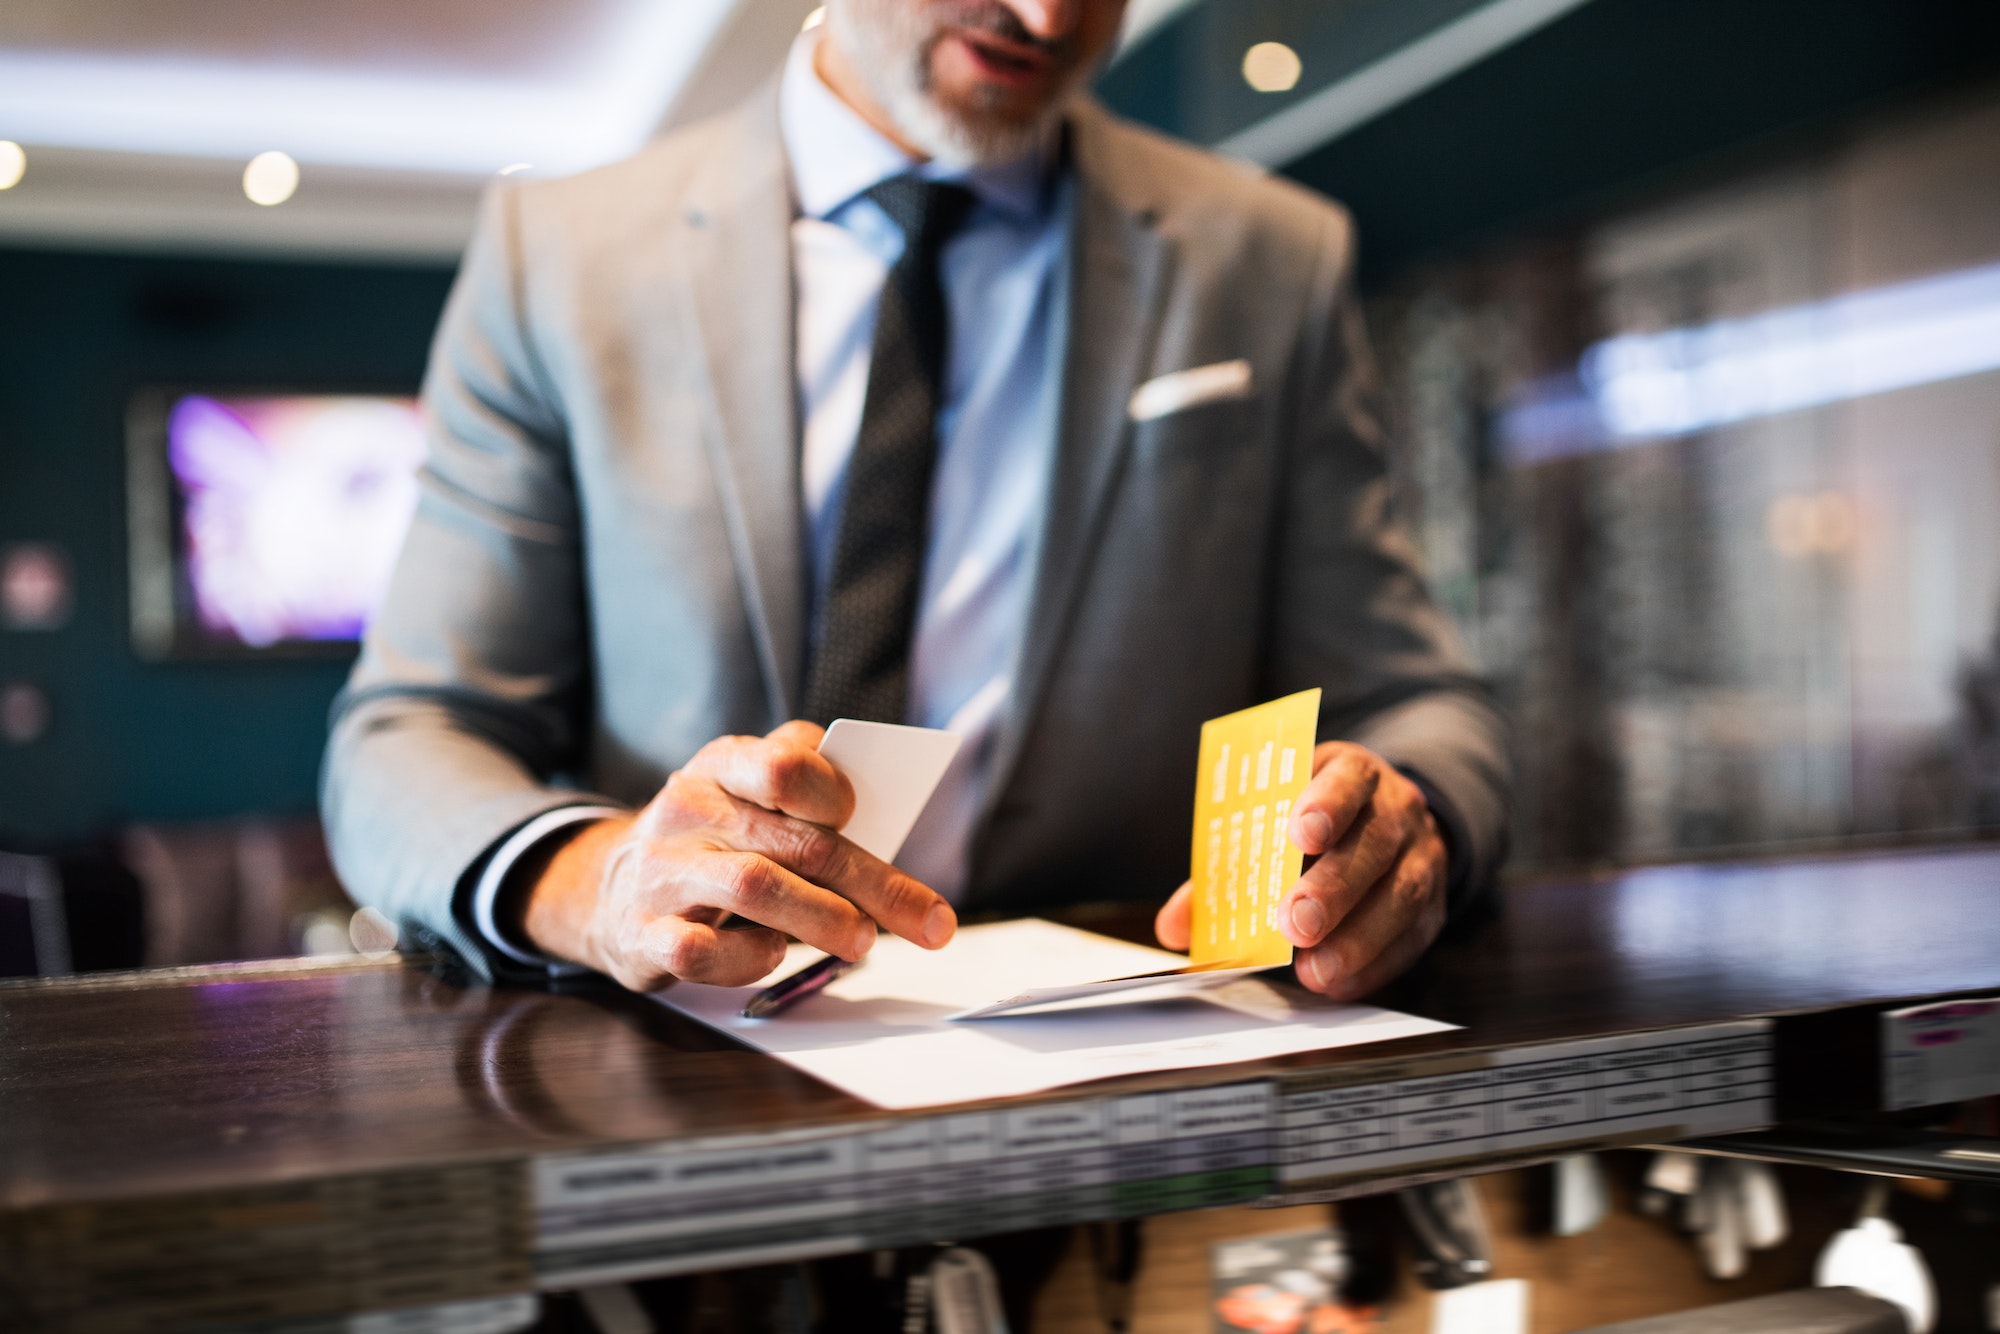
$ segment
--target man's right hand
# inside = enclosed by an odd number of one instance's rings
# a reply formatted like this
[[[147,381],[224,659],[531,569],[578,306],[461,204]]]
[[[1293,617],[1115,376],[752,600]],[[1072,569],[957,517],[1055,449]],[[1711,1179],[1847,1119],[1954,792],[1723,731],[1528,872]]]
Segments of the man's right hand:
[[[724,736],[702,748],[638,814],[592,824],[548,856],[542,866],[519,865],[514,874],[533,877],[519,920],[525,935],[539,950],[601,971],[634,991],[650,991],[676,979],[721,985],[749,985],[779,965],[785,946],[781,932],[846,959],[859,959],[873,945],[878,925],[927,949],[942,947],[954,934],[957,920],[950,904],[926,886],[835,833],[851,816],[854,799],[850,784],[816,750],[824,729],[794,720],[763,738]],[[742,929],[720,929],[731,914],[758,925]]]

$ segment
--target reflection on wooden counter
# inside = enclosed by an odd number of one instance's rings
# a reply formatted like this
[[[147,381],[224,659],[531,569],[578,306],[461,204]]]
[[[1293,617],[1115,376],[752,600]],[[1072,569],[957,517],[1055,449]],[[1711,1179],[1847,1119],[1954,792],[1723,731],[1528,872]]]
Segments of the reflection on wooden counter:
[[[1663,868],[1513,889],[1500,916],[1443,945],[1386,1001],[1468,1027],[1371,1047],[1113,1081],[921,1115],[883,1113],[644,1000],[596,986],[572,995],[460,988],[395,960],[226,967],[0,986],[0,1324],[63,1328],[89,1303],[91,1327],[167,1329],[516,1293],[592,1275],[658,1273],[764,1257],[1238,1201],[1356,1193],[1408,1178],[1543,1157],[1563,1148],[1725,1132],[1823,1111],[1882,1106],[1878,1011],[2000,986],[2000,852],[1970,851],[1746,866]]]

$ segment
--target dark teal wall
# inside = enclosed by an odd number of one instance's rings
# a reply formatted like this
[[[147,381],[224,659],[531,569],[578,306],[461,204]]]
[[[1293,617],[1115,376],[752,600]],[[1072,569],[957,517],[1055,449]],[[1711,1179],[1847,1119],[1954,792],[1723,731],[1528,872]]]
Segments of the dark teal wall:
[[[1693,175],[1800,148],[1871,109],[1990,73],[2000,55],[2000,4],[1992,0],[1594,0],[1582,9],[1291,167],[1288,174],[1346,200],[1362,220],[1367,274],[1382,277],[1412,260],[1542,220],[1595,211],[1656,189],[1680,187]]]
[[[1286,168],[1287,174],[1345,202],[1359,220],[1364,281],[1377,282],[1416,260],[1542,222],[1587,214],[1657,189],[1682,187],[1702,173],[1796,149],[1873,108],[2000,74],[2000,0],[1592,0],[1581,8]],[[1279,3],[1275,0],[1210,0],[1164,28],[1103,79],[1099,94],[1117,110],[1177,133],[1214,134],[1240,128],[1257,104],[1234,63],[1252,42],[1280,37],[1301,50],[1306,72],[1296,93],[1264,98],[1265,113],[1277,110],[1378,49],[1385,30],[1405,28],[1419,9],[1437,20],[1471,7],[1469,0],[1343,0],[1337,4]]]
[[[73,563],[77,602],[67,627],[53,632],[0,632],[0,679],[28,678],[50,694],[55,719],[47,736],[27,748],[0,745],[0,846],[42,844],[101,832],[129,819],[179,819],[311,808],[327,706],[347,670],[343,660],[147,663],[135,657],[128,637],[123,416],[130,392],[145,384],[174,383],[414,390],[451,274],[448,270],[218,261],[0,250],[0,543],[30,540],[58,542]]]

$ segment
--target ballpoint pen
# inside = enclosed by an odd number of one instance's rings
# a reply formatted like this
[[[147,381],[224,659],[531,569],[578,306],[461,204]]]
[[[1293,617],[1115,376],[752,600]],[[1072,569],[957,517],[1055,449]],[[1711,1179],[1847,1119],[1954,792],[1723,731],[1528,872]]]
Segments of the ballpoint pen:
[[[770,1018],[795,1003],[820,991],[858,965],[860,960],[845,960],[836,955],[828,955],[758,992],[741,1010],[742,1017],[750,1019]]]

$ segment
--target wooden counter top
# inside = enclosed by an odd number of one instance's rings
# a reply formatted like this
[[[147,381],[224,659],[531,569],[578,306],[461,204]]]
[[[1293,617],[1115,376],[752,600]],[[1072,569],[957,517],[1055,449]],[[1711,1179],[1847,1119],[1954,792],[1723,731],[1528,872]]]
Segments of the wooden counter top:
[[[0,986],[0,1218],[15,1216],[17,1262],[30,1224],[111,1203],[166,1202],[365,1179],[443,1181],[437,1173],[501,1171],[491,1189],[525,1200],[524,1165],[552,1153],[909,1119],[880,1111],[645,1001],[596,986],[572,995],[457,987],[393,958],[180,970]],[[1513,887],[1493,917],[1444,942],[1384,1003],[1466,1026],[1458,1033],[1053,1091],[1006,1106],[1314,1075],[1321,1084],[1410,1076],[1473,1053],[1777,1015],[1777,1104],[1784,1117],[1877,1105],[1879,1050],[1866,1040],[1877,1009],[1948,995],[2000,990],[2000,849],[1977,848],[1734,865],[1669,867]],[[518,1253],[459,1292],[519,1281]],[[1129,911],[1072,914],[1083,925],[1135,925]],[[57,1244],[42,1226],[37,1255]]]

